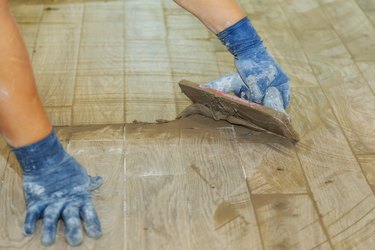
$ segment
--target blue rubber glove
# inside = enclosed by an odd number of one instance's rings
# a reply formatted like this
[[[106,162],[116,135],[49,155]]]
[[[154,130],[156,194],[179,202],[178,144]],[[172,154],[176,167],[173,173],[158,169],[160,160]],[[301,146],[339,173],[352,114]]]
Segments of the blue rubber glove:
[[[91,190],[98,188],[102,183],[102,178],[98,176],[94,177],[89,176],[86,171],[75,159],[65,152],[54,131],[49,136],[40,141],[30,145],[18,148],[11,148],[15,154],[23,170],[23,182],[24,190],[27,206],[27,212],[24,225],[24,234],[27,236],[33,235],[36,227],[36,223],[39,218],[43,218],[43,226],[41,240],[43,244],[48,246],[53,244],[55,240],[58,220],[61,218],[64,222],[66,239],[70,245],[74,246],[79,245],[82,241],[82,237],[81,218],[88,237],[99,238],[101,235],[101,226],[93,203],[91,197]]]
[[[226,93],[233,93],[237,96],[240,97],[242,89],[242,88],[246,88],[246,87],[241,78],[238,74],[235,73],[231,74],[225,75],[215,80],[205,84],[203,85],[209,88],[213,89]]]
[[[236,95],[240,97],[256,103],[275,107],[279,110],[287,107],[290,101],[290,82],[288,77],[268,52],[261,39],[252,25],[249,19],[245,17],[238,22],[216,35],[221,41],[235,57],[235,64],[238,72],[244,83],[240,90]],[[282,105],[277,105],[282,102]]]
[[[220,91],[226,93],[232,93],[241,98],[247,100],[251,100],[249,90],[238,73],[234,73],[232,74],[228,74],[208,83],[204,84],[206,87]],[[265,106],[273,109],[280,112],[286,113],[284,109],[283,101],[281,97],[277,88],[273,87],[269,87],[266,91],[262,104]]]

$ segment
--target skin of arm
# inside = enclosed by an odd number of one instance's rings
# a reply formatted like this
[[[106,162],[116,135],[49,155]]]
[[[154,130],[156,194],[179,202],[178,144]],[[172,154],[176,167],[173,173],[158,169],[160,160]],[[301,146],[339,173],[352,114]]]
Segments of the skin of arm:
[[[9,10],[7,0],[0,0],[0,46],[1,50],[0,57],[0,130],[9,145],[16,147],[22,146],[33,143],[47,136],[52,130],[51,124],[39,98],[28,54],[18,28]]]
[[[81,244],[82,236],[81,219],[86,232],[89,237],[97,239],[101,236],[101,225],[91,198],[91,191],[99,187],[102,183],[102,178],[89,176],[85,169],[72,157],[64,150],[51,125],[38,94],[28,54],[18,28],[9,10],[7,0],[0,0],[0,119],[0,131],[15,155],[22,169],[23,186],[27,208],[24,226],[24,236],[31,236],[35,231],[37,221],[43,217],[43,224],[41,236],[41,243],[47,246],[51,245],[55,242],[58,220],[62,219],[64,223],[64,229],[67,242],[73,246]]]
[[[236,0],[174,0],[176,3],[191,13],[195,16],[209,29],[216,34],[222,31],[231,26],[246,16],[246,14],[239,5]]]

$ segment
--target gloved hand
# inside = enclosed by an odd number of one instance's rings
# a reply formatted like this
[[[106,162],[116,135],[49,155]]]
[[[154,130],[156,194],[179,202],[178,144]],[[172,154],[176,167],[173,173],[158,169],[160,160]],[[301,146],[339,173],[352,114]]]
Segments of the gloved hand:
[[[236,95],[240,97],[256,103],[265,105],[278,110],[285,109],[288,105],[290,101],[290,82],[288,77],[268,52],[261,39],[252,25],[249,19],[246,17],[218,34],[217,35],[221,41],[235,57],[235,64],[238,72],[244,83],[240,90]]]
[[[81,218],[88,237],[99,238],[101,235],[101,226],[93,203],[91,197],[91,191],[99,187],[102,183],[102,178],[98,176],[94,177],[89,176],[86,171],[75,159],[65,152],[54,131],[49,136],[40,141],[30,145],[18,148],[11,148],[15,154],[23,170],[23,182],[24,190],[27,206],[27,212],[24,225],[24,235],[29,236],[35,232],[36,223],[39,218],[43,218],[43,226],[41,240],[44,245],[52,245],[55,240],[58,220],[61,218],[64,222],[66,239],[71,246],[79,245],[82,241],[82,237]]]
[[[232,93],[241,98],[246,100],[253,101],[249,90],[238,73],[233,73],[221,77],[215,80],[208,83],[204,84],[206,87],[220,91],[226,93]],[[281,97],[277,88],[273,87],[269,87],[266,91],[262,104],[267,107],[271,108],[277,111],[285,113],[282,97]]]

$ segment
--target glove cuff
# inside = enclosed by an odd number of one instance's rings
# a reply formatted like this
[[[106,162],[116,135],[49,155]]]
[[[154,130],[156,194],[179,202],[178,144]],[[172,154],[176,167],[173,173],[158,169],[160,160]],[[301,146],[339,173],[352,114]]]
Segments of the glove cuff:
[[[217,36],[220,40],[237,59],[240,59],[241,55],[252,49],[256,47],[263,46],[262,40],[256,31],[248,17],[245,17],[233,25],[229,27],[223,31],[217,34]],[[251,51],[251,53],[256,53],[256,51]]]
[[[65,151],[58,138],[54,130],[47,137],[39,141],[32,144],[16,148],[10,147],[12,152],[14,153],[23,170],[24,174],[35,172],[55,164],[56,162],[60,162],[65,155]]]

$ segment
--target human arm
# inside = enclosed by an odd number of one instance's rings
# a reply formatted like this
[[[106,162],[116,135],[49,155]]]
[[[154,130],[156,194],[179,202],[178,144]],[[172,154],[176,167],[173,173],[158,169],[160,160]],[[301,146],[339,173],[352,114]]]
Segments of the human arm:
[[[57,222],[61,218],[65,224],[65,232],[67,240],[71,245],[78,245],[82,242],[81,217],[87,233],[90,237],[97,238],[101,235],[100,224],[91,197],[91,190],[98,187],[102,182],[101,177],[90,177],[79,163],[66,152],[52,130],[52,126],[44,109],[38,94],[28,54],[17,26],[10,13],[7,0],[0,0],[0,129],[1,133],[15,154],[22,169],[24,190],[27,207],[24,229],[24,234],[28,236],[34,233],[37,219],[43,219],[42,240],[43,245],[52,245],[55,239]]]

